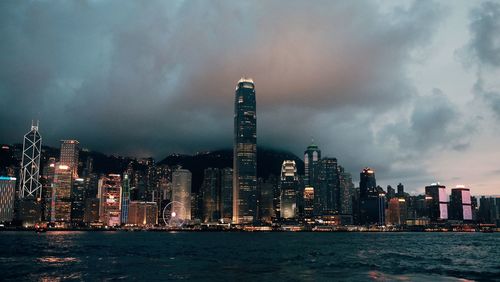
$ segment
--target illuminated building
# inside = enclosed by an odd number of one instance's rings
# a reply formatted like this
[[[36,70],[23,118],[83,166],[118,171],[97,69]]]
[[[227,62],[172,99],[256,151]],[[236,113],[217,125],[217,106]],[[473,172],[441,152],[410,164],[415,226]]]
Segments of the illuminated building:
[[[79,159],[79,142],[76,140],[61,140],[60,155],[60,157],[59,161],[61,165],[65,165],[71,168],[72,169],[72,173],[73,179],[79,178],[78,177],[78,172],[77,174],[78,169]]]
[[[321,214],[338,214],[340,205],[340,197],[339,180],[337,160],[336,158],[324,158],[319,161],[318,166],[318,177],[315,191],[315,195],[320,205],[320,210]]]
[[[313,221],[314,213],[314,187],[308,186],[304,188],[303,198],[304,196],[304,216],[305,220],[309,222]]]
[[[258,183],[260,193],[259,202],[259,219],[263,222],[271,223],[273,218],[275,218],[274,209],[274,184],[269,181],[265,181],[261,178],[259,178]]]
[[[85,200],[84,221],[85,223],[89,225],[93,223],[95,223],[99,222],[100,198],[88,198]]]
[[[51,213],[52,201],[52,190],[55,172],[56,163],[56,159],[54,157],[50,157],[46,165],[43,169],[42,178],[41,176],[42,192],[41,206],[42,210],[42,221],[50,221],[52,212]]]
[[[52,192],[51,222],[59,222],[63,225],[70,222],[71,216],[71,201],[72,179],[72,169],[68,166],[57,163],[55,168],[54,181]]]
[[[203,222],[213,222],[219,220],[220,216],[220,207],[221,179],[220,170],[217,168],[208,168],[204,170],[204,178],[201,189],[202,197],[202,210],[203,216],[202,218]]]
[[[346,172],[342,166],[338,166],[339,170],[340,186],[340,214],[347,215],[353,215],[352,199],[354,191],[354,184],[352,180],[352,177],[350,173]]]
[[[34,201],[41,197],[41,183],[39,182],[40,164],[41,150],[42,138],[38,130],[38,121],[36,125],[32,121],[31,131],[24,135],[23,144],[21,175],[20,176],[20,191],[19,198]]]
[[[84,220],[85,198],[85,182],[83,178],[78,178],[73,181],[71,196],[71,221],[73,225],[78,226],[83,225]]]
[[[121,199],[122,189],[121,176],[118,174],[109,174],[108,176],[104,176],[100,178],[99,182],[100,200],[100,213],[99,217],[101,222],[108,226],[119,226],[121,223]]]
[[[235,93],[234,135],[233,168],[233,223],[239,224],[252,222],[256,219],[257,205],[257,174],[256,153],[257,149],[256,124],[256,107],[255,86],[252,79],[243,78],[238,81]]]
[[[375,171],[370,168],[364,168],[360,174],[360,184],[359,207],[359,223],[363,225],[372,225],[370,224],[385,225],[385,193],[382,188],[376,185]]]
[[[459,185],[455,188],[451,189],[450,208],[450,219],[457,220],[472,220],[472,210],[470,190],[463,185]]]
[[[131,201],[129,204],[129,209],[128,213],[127,224],[141,226],[154,225],[158,224],[158,207],[156,202]]]
[[[448,198],[446,192],[446,187],[438,182],[425,187],[425,192],[426,196],[425,199],[428,216],[431,222],[435,222],[449,219],[448,218]]]
[[[318,146],[313,143],[309,145],[304,153],[304,164],[305,166],[304,185],[313,187],[316,185],[316,181],[318,173],[318,163],[321,158],[321,152],[318,147]]]
[[[406,200],[403,198],[391,198],[388,203],[388,205],[386,221],[389,225],[404,225],[406,222]]]
[[[232,218],[233,206],[233,168],[223,168],[221,172],[221,209],[220,207],[221,215],[221,219],[225,222],[230,222]]]
[[[129,203],[130,201],[130,180],[128,175],[124,173],[122,189],[121,210],[121,224],[127,224],[128,222]]]
[[[16,178],[12,177],[0,176],[0,222],[11,222],[14,218],[14,210],[15,192]]]
[[[281,192],[280,203],[280,217],[284,219],[291,219],[297,217],[297,207],[298,209],[297,201],[297,197],[299,181],[295,161],[291,160],[284,160],[282,164],[281,175],[280,188]]]
[[[191,185],[192,175],[189,170],[177,168],[172,174],[172,213],[175,213],[177,218],[184,220],[191,220]]]

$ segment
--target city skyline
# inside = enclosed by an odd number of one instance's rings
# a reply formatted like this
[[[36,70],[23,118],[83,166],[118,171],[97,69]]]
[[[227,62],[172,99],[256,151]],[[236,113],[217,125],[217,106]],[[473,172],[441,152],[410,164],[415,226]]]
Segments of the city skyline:
[[[105,1],[77,3],[1,3],[2,30],[0,95],[7,108],[1,112],[0,143],[19,143],[31,119],[41,119],[40,131],[46,145],[56,146],[60,139],[76,139],[90,149],[110,154],[163,157],[171,153],[186,153],[232,147],[232,101],[235,81],[241,76],[252,76],[258,85],[259,145],[288,150],[300,157],[312,136],[325,156],[337,158],[355,178],[362,168],[368,166],[377,171],[377,181],[383,185],[404,182],[406,190],[421,193],[427,184],[439,181],[449,187],[464,183],[476,195],[498,195],[500,181],[498,121],[499,86],[495,79],[498,75],[500,63],[498,45],[500,4],[494,1],[438,3],[432,1],[331,3],[308,5],[302,2],[255,4],[251,6],[253,13],[245,13],[250,4],[243,2],[229,3],[221,2],[208,6],[185,3],[127,3],[111,14],[115,6]]]

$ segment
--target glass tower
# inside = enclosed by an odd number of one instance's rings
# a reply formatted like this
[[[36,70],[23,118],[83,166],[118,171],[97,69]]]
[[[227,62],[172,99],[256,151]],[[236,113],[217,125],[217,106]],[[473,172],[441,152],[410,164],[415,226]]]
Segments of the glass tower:
[[[234,137],[233,176],[233,223],[239,224],[244,223],[251,223],[256,219],[257,183],[256,156],[256,108],[255,87],[252,79],[243,78],[238,81],[235,93]]]

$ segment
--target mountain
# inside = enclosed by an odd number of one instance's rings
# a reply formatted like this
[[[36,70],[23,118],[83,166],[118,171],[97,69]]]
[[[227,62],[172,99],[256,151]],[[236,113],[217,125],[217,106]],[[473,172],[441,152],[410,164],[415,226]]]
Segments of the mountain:
[[[179,165],[186,169],[190,170],[192,174],[192,182],[193,192],[197,192],[202,185],[204,169],[209,167],[218,168],[233,167],[233,149],[224,149],[214,151],[199,153],[195,155],[184,155],[174,154],[167,157],[158,163],[173,166]],[[284,160],[294,160],[297,164],[298,173],[303,174],[304,168],[304,164],[302,160],[292,153],[285,151],[259,147],[257,150],[257,176],[260,178],[266,179],[271,175],[279,176],[281,171],[281,165]]]
[[[209,167],[220,168],[233,167],[233,153],[232,149],[223,149],[190,155],[173,154],[158,162],[159,165],[180,166],[191,171],[192,175],[192,192],[198,192],[203,180],[204,169]],[[274,149],[259,147],[257,151],[257,177],[266,179],[271,175],[280,176],[282,162],[285,160],[293,160],[297,163],[298,173],[303,174],[304,168],[304,164],[302,160],[292,153]],[[84,150],[80,150],[80,162],[83,167],[90,156],[93,160],[93,171],[99,174],[118,173],[123,173],[126,169],[128,164],[135,159],[132,158],[108,155],[98,152]],[[0,173],[4,172],[6,166],[19,166],[22,149],[22,144],[16,144],[14,145],[2,145],[0,152]],[[42,146],[42,152],[41,167],[43,167],[50,157],[59,158],[59,148],[47,146]]]

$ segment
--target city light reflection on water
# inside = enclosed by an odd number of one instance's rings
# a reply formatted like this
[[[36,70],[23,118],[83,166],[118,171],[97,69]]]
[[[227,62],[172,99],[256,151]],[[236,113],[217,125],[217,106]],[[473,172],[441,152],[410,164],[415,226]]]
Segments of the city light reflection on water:
[[[424,233],[396,233],[384,234],[362,233],[255,233],[179,232],[175,233],[141,232],[72,232],[62,231],[39,234],[28,232],[0,232],[0,262],[1,280],[16,281],[20,280],[55,281],[70,279],[83,280],[113,280],[119,278],[130,280],[254,280],[271,281],[276,279],[310,281],[324,280],[361,281],[365,280],[378,281],[444,281],[493,280],[500,276],[500,237],[496,234]]]

